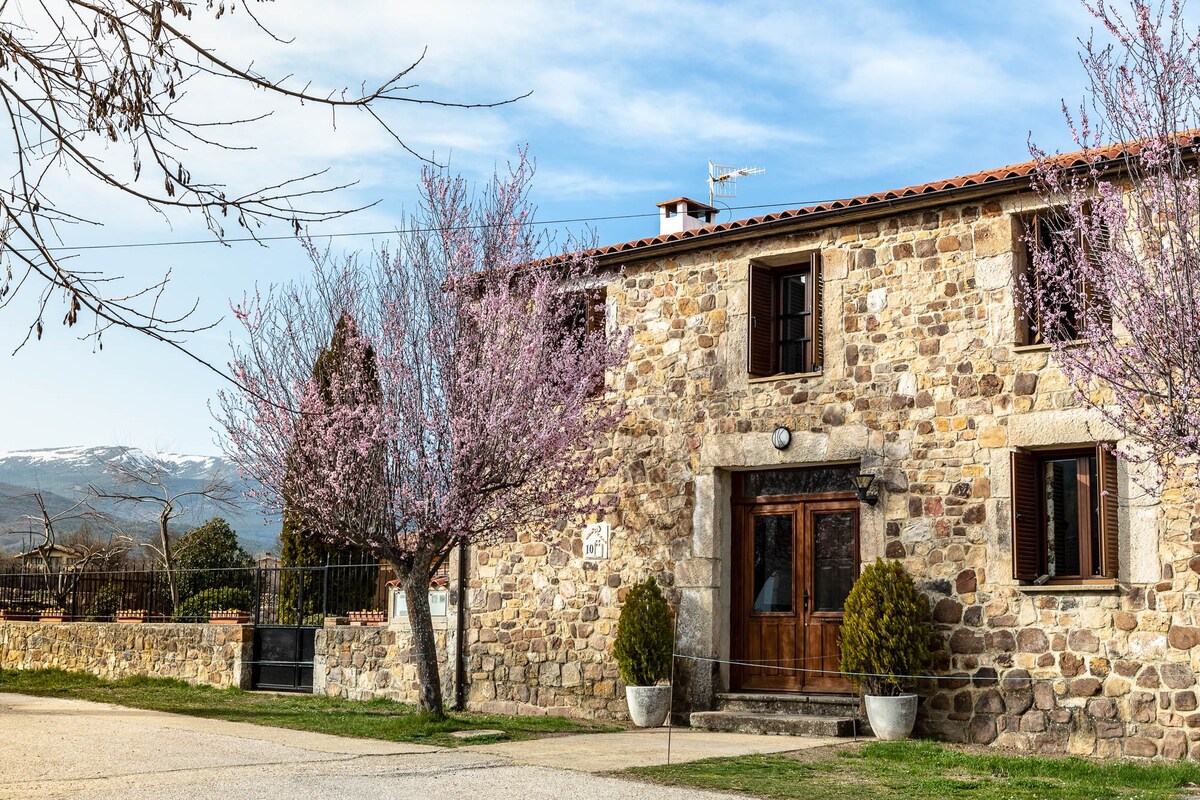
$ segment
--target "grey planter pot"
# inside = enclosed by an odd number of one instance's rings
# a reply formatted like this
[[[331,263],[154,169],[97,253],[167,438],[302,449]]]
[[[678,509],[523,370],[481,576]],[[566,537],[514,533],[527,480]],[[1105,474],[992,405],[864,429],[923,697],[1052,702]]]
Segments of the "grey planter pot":
[[[890,741],[902,740],[910,737],[915,723],[918,701],[917,694],[903,694],[896,696],[883,696],[865,695],[864,699],[868,719],[874,734],[879,740]]]
[[[672,694],[670,685],[659,685],[655,686],[626,686],[627,705],[631,719],[636,726],[645,728],[662,726],[665,721],[670,710]]]

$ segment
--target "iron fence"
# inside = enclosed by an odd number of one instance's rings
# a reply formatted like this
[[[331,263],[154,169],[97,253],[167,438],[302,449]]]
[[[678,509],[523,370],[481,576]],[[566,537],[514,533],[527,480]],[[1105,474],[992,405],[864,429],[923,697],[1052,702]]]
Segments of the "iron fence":
[[[91,570],[50,572],[33,566],[0,573],[0,614],[5,618],[29,618],[58,613],[73,620],[112,621],[125,617],[150,621],[207,622],[211,611],[236,611],[248,614],[254,622],[265,625],[321,625],[327,616],[344,616],[353,611],[387,611],[388,583],[396,578],[390,565],[378,563],[333,563],[312,567],[263,567],[175,571],[174,591],[167,571],[158,569]]]

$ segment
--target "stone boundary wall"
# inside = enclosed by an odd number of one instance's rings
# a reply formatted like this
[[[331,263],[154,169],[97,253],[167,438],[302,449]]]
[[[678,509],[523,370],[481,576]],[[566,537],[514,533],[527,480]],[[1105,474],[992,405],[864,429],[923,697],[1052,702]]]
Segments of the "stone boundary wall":
[[[317,630],[315,638],[314,694],[357,700],[364,700],[380,697],[407,703],[417,703],[419,696],[416,668],[410,656],[411,636],[405,625],[352,627],[330,626]],[[453,646],[454,630],[435,624],[434,634],[437,642],[443,697],[447,703],[452,702],[454,693]]]
[[[249,626],[184,623],[150,623],[134,624],[81,622],[73,623],[11,622],[0,622],[0,668],[11,670],[54,668],[88,673],[107,679],[143,676],[180,679],[190,683],[226,687],[249,688],[254,629]]]

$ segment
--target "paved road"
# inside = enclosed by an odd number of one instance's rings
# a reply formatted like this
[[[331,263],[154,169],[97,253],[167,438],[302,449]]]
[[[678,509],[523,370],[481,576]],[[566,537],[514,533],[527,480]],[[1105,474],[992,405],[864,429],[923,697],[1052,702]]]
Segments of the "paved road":
[[[548,761],[532,742],[510,753],[487,747],[454,750],[331,736],[116,707],[88,702],[0,694],[0,800],[41,800],[73,798],[138,800],[151,798],[235,800],[265,798],[403,798],[409,800],[460,798],[475,800],[526,798],[533,800],[631,800],[642,798],[728,800],[729,795],[659,787],[622,779],[516,762],[552,763],[562,756],[563,743],[556,739]],[[740,741],[693,736],[690,746],[682,733],[681,754],[702,755],[792,749],[801,744],[777,737],[748,737]],[[633,736],[662,737],[661,731],[617,735],[614,745]],[[526,758],[515,758],[524,749]]]

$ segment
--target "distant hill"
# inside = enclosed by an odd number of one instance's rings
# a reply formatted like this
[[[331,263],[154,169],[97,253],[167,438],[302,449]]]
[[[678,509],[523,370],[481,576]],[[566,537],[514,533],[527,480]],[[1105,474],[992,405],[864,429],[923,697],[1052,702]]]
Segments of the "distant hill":
[[[69,508],[91,483],[105,489],[114,483],[103,467],[106,461],[144,457],[143,452],[133,448],[103,447],[72,447],[0,452],[0,552],[12,552],[23,545],[29,527],[23,516],[37,513],[37,506],[30,494],[40,490],[52,513]],[[243,500],[236,511],[204,507],[177,521],[178,531],[182,532],[214,516],[223,516],[237,532],[244,546],[252,552],[278,551],[279,522],[267,522],[256,505]],[[169,487],[173,490],[184,490],[203,487],[215,473],[240,491],[245,485],[232,464],[221,457],[168,454],[153,454],[168,464],[170,469]],[[137,508],[131,504],[111,505],[98,508],[125,521],[128,526],[142,533],[151,533],[157,529],[152,524],[154,515],[150,507]],[[63,533],[70,532],[75,526],[65,525]]]

